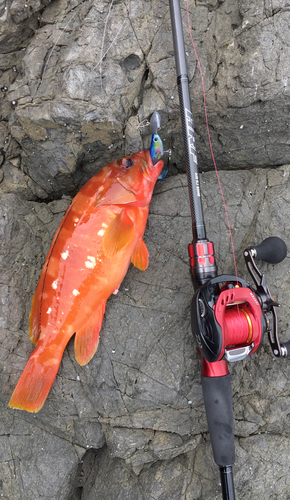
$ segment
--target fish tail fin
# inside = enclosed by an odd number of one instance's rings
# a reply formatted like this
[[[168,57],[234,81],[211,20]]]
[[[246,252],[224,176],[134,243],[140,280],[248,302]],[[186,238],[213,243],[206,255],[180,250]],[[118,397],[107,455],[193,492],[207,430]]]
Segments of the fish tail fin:
[[[42,407],[47,397],[56,376],[61,360],[61,355],[56,359],[54,358],[43,364],[33,352],[30,357],[16,386],[9,402],[9,407],[24,410],[31,412],[38,412]]]
[[[106,304],[106,300],[99,305],[99,306],[93,313],[83,328],[82,328],[76,332],[74,343],[75,357],[77,362],[82,366],[88,363],[94,355],[97,349],[99,340],[99,332],[101,328]]]

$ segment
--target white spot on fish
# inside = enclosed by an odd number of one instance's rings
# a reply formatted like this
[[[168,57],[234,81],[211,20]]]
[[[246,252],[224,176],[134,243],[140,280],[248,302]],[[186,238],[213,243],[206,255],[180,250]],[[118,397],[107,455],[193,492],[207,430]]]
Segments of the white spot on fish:
[[[91,256],[88,256],[87,259],[88,259],[85,263],[85,267],[91,269],[93,269],[96,265],[96,261],[95,257]]]
[[[103,222],[102,225],[103,228],[107,228],[109,226],[107,224]]]
[[[61,254],[62,259],[65,260],[66,260],[69,254],[69,251],[68,250],[66,251]]]
[[[103,236],[105,232],[105,229],[101,229],[97,234],[100,236]]]
[[[50,307],[49,307],[47,311],[47,314],[50,314],[52,310]]]
[[[43,365],[46,366],[54,366],[58,364],[60,362],[57,359],[51,358],[50,359],[43,361]]]
[[[104,186],[100,186],[98,190],[100,192],[104,190]]]
[[[72,293],[73,293],[74,296],[76,296],[80,294],[80,292],[78,290],[74,289]]]
[[[117,294],[119,291],[119,289],[115,289],[113,293],[114,295],[118,295]]]
[[[59,280],[55,280],[52,284],[52,288],[56,290],[57,289],[58,281]]]
[[[74,222],[78,222],[79,220],[80,219],[76,217],[74,220]]]

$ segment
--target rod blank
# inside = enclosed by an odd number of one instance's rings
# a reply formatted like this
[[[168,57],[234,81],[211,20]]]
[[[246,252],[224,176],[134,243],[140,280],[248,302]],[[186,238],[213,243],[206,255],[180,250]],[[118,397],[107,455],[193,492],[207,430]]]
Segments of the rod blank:
[[[178,88],[181,114],[181,119],[184,145],[185,163],[188,181],[189,192],[191,212],[193,224],[193,241],[206,239],[206,235],[201,196],[197,157],[193,119],[191,107],[189,88],[189,83],[187,70],[181,14],[179,0],[170,0],[170,7],[173,38],[176,66]]]

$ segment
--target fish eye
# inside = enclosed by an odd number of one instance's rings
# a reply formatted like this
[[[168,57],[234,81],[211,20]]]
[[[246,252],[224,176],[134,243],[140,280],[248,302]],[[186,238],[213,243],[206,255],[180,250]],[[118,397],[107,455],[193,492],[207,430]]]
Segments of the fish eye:
[[[155,136],[153,140],[155,141],[153,142],[158,142],[158,138],[156,137]]]
[[[126,160],[126,164],[123,166],[126,168],[130,168],[133,164],[133,163],[132,159],[128,158]]]
[[[117,164],[121,167],[125,169],[129,169],[134,163],[132,159],[130,158],[123,158],[119,160],[117,160]]]
[[[121,166],[122,167],[126,169],[129,169],[133,164],[133,163],[132,159],[128,158],[123,158]]]

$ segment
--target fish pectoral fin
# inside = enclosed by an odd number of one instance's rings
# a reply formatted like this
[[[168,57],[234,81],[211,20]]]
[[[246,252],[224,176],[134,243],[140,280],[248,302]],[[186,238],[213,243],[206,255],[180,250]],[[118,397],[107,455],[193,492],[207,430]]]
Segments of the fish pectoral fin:
[[[106,302],[103,302],[92,314],[88,320],[85,324],[84,327],[77,331],[75,335],[74,345],[75,355],[76,361],[82,366],[86,364],[91,360],[95,353],[97,349],[99,340],[99,332],[101,328],[103,317],[105,310]]]
[[[129,244],[132,239],[134,232],[135,225],[132,219],[128,215],[126,210],[122,210],[113,220],[109,225],[104,234],[102,243],[104,255],[108,258],[113,258],[122,250]]]
[[[143,239],[141,238],[138,242],[131,257],[131,261],[134,266],[139,269],[143,271],[148,267],[149,261],[149,253],[146,245]]]

